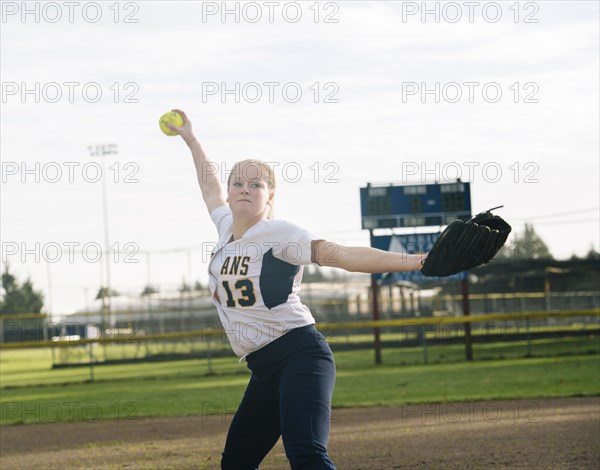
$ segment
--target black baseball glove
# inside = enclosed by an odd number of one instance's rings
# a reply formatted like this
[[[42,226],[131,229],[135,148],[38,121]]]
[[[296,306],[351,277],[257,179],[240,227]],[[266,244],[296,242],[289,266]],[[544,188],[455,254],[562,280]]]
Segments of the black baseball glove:
[[[496,207],[475,216],[466,222],[459,220],[452,221],[441,234],[423,262],[422,274],[426,276],[439,277],[447,276],[476,267],[489,262],[498,252],[502,247],[511,231],[511,226],[502,218],[491,213]]]

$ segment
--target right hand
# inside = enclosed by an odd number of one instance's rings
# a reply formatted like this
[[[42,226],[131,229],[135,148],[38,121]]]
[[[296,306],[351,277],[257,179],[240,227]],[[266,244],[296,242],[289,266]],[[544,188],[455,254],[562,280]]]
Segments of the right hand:
[[[182,117],[184,121],[183,125],[178,127],[171,124],[167,122],[166,126],[181,136],[188,144],[195,140],[195,136],[192,129],[192,125],[190,120],[187,116],[186,113],[179,109],[172,109],[172,111],[179,113]]]

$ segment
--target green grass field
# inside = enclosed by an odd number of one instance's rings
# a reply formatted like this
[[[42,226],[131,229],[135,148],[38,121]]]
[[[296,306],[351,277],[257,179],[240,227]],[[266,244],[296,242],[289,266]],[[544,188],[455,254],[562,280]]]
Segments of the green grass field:
[[[373,366],[373,350],[340,351],[335,353],[338,371],[336,389],[333,399],[334,407],[393,405],[434,402],[600,395],[600,342],[597,336],[538,340],[531,344],[532,357],[525,357],[528,351],[526,342],[475,344],[475,362],[465,362],[463,344],[427,347],[428,364],[424,365],[424,351],[422,347],[387,349],[383,351],[383,366]],[[3,350],[0,354],[1,424],[71,421],[86,421],[105,419],[127,421],[143,417],[196,415],[234,412],[245,388],[249,375],[248,369],[234,358],[212,359],[210,375],[206,359],[118,365],[94,366],[94,382],[89,384],[90,370],[86,367],[51,369],[52,357],[48,349],[23,350]]]

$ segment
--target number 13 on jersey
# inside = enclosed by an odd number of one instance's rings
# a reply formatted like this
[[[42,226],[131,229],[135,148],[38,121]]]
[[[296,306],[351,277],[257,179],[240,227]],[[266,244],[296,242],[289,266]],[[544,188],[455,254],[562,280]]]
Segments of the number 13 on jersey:
[[[234,286],[237,296],[237,304],[241,307],[248,307],[253,306],[256,302],[253,283],[250,279],[240,279],[235,282]],[[227,307],[236,307],[236,300],[228,282],[230,281],[221,281],[227,295],[227,299],[226,303]]]

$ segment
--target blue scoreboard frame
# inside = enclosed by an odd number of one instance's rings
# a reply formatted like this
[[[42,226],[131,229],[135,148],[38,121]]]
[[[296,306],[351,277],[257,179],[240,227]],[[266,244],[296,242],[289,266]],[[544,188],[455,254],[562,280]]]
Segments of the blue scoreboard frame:
[[[409,185],[368,186],[360,189],[362,229],[369,229],[436,226],[446,225],[455,219],[468,220],[471,216],[471,206],[470,183],[458,181],[453,183],[444,183]]]

